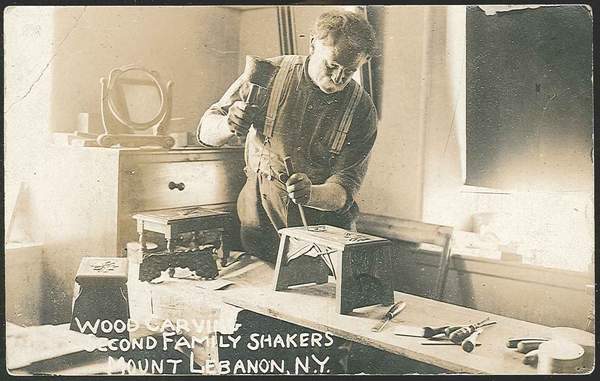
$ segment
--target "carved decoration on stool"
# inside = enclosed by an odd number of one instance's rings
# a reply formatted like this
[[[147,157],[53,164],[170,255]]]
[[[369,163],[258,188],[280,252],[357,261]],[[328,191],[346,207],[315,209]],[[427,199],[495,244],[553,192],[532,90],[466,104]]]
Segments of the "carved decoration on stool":
[[[214,259],[215,249],[213,245],[208,245],[201,248],[178,252],[159,251],[153,252],[147,252],[142,254],[142,259],[139,270],[139,281],[151,281],[159,277],[162,271],[169,270],[169,277],[173,277],[176,268],[187,268],[197,276],[207,279],[213,279],[218,276],[219,272]]]

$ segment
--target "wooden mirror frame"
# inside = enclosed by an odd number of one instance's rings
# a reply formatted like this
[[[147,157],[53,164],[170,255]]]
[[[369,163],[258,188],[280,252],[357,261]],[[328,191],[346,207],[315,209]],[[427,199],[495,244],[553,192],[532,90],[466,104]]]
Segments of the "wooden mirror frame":
[[[172,106],[172,81],[168,81],[165,89],[160,82],[158,73],[139,66],[130,65],[111,70],[108,79],[104,77],[100,78],[101,88],[101,100],[100,105],[102,122],[105,132],[97,138],[97,143],[104,147],[111,147],[117,144],[124,147],[159,146],[165,148],[171,148],[175,143],[174,139],[166,134],[166,128],[170,118]],[[123,116],[116,105],[114,99],[115,86],[123,74],[133,70],[144,72],[157,85],[161,100],[160,108],[152,119],[146,122],[135,122]],[[136,134],[136,131],[144,131],[153,128],[153,134]]]

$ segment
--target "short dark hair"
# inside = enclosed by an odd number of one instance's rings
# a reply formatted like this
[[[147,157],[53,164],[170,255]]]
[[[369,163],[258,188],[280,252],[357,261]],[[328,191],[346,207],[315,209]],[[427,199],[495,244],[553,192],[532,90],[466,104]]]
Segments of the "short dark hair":
[[[372,27],[364,17],[357,13],[349,11],[333,10],[321,14],[317,20],[314,27],[314,36],[319,39],[325,39],[330,33],[337,42],[341,38],[345,38],[353,51],[358,52],[362,52],[367,55],[371,55],[375,49],[375,33]]]

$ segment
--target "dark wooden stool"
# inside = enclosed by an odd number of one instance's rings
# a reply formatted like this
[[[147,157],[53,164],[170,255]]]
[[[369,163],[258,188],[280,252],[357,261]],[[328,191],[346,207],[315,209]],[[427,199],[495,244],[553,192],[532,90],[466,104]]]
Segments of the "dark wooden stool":
[[[137,221],[137,231],[139,235],[139,241],[142,248],[142,252],[147,252],[147,241],[146,232],[149,231],[163,234],[166,242],[166,248],[168,252],[173,253],[175,252],[176,241],[179,235],[186,233],[192,233],[191,248],[195,248],[203,244],[210,243],[214,243],[217,248],[221,246],[222,252],[221,265],[225,266],[228,260],[230,249],[229,243],[230,239],[232,219],[231,214],[232,213],[194,206],[193,207],[175,208],[140,212],[133,216]],[[205,233],[216,233],[216,238],[217,242],[208,242],[201,236]]]
[[[391,255],[391,242],[387,239],[350,231],[327,225],[286,228],[279,230],[281,237],[275,271],[274,287],[276,291],[284,290],[291,286],[312,283],[322,284],[327,282],[330,271],[336,280],[336,293],[337,311],[341,314],[348,314],[355,308],[378,304],[388,305],[394,303]]]
[[[81,261],[76,277],[72,314],[70,326],[71,330],[84,333],[95,333],[88,327],[81,330],[86,322],[98,328],[94,335],[112,338],[130,338],[127,329],[121,329],[130,317],[127,288],[128,270],[128,263],[127,258],[99,257],[84,257]],[[115,321],[121,320],[115,327]],[[111,321],[110,325],[102,322]]]

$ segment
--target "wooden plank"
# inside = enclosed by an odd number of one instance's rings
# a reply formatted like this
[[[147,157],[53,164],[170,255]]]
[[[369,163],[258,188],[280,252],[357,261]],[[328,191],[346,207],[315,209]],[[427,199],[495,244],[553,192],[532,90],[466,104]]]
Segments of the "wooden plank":
[[[220,211],[212,210],[210,208],[195,206],[185,207],[163,209],[146,211],[138,213],[132,216],[132,218],[156,222],[163,224],[170,224],[184,220],[209,217],[226,217],[230,215],[230,213]]]
[[[359,231],[380,236],[385,238],[417,243],[428,243],[444,247],[448,239],[452,234],[454,228],[446,226],[431,224],[422,222],[370,214],[361,214],[357,223],[357,227]]]
[[[581,290],[585,283],[594,280],[594,275],[586,272],[568,270],[556,268],[546,267],[524,263],[508,262],[502,261],[498,259],[479,257],[471,255],[464,255],[459,252],[453,251],[452,258],[449,262],[449,269],[463,273],[484,275],[520,281],[525,281],[549,286],[567,288],[575,290]],[[401,263],[413,263],[419,265],[430,267],[438,267],[441,253],[417,248],[409,248],[406,253],[403,253],[405,259]]]
[[[154,162],[193,161],[230,161],[243,162],[243,147],[219,147],[218,149],[210,148],[192,148],[189,147],[185,148],[166,150],[162,149],[142,148],[114,148],[111,150],[118,150],[126,159],[129,164],[138,164],[148,162]],[[240,173],[242,168],[240,166]]]
[[[352,247],[366,245],[372,245],[380,243],[389,243],[387,239],[366,234],[354,232],[333,226],[325,225],[320,225],[316,226],[309,226],[308,229],[304,227],[298,227],[284,228],[279,230],[279,234],[290,236],[305,241],[322,245],[339,250],[344,250],[345,247]]]

